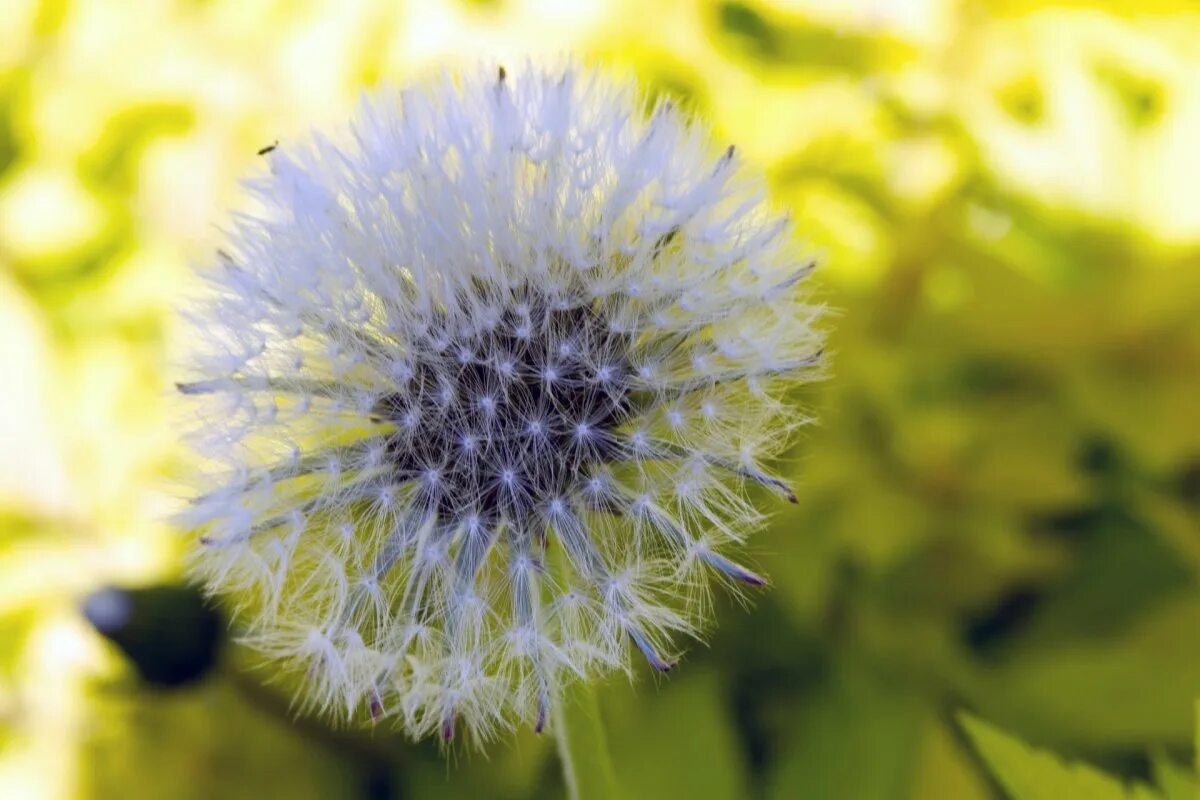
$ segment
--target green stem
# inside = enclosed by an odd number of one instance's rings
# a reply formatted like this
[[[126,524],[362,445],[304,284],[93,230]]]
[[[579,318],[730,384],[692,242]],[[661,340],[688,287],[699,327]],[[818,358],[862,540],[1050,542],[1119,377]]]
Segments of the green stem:
[[[575,681],[553,702],[551,726],[556,739],[569,800],[610,800],[619,796],[596,695],[585,681]]]

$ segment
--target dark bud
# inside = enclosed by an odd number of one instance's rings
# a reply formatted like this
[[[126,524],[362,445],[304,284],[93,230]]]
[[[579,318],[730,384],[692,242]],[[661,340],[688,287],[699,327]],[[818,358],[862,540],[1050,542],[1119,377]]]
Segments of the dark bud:
[[[200,680],[215,664],[219,654],[224,626],[221,617],[197,590],[181,585],[161,585],[131,589],[112,587],[103,588],[86,597],[82,607],[83,614],[97,631],[119,647],[147,683],[162,687],[182,686]]]

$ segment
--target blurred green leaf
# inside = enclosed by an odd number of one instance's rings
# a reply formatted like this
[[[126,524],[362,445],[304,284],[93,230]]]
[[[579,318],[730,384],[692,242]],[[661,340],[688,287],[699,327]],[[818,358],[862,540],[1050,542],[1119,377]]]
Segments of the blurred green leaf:
[[[1151,762],[1155,781],[1166,800],[1196,800],[1200,795],[1200,782],[1190,770],[1178,764],[1169,756],[1161,751],[1157,751],[1152,756]]]
[[[669,797],[685,797],[700,800],[735,800],[746,796],[747,782],[745,767],[718,674],[697,664],[682,668],[659,686],[641,685],[634,698],[622,698],[606,716],[610,746],[624,796],[634,800],[656,800]],[[628,686],[616,685],[613,691],[629,692]]]
[[[0,176],[4,175],[12,164],[17,162],[21,154],[22,144],[18,137],[16,119],[17,114],[22,111],[28,90],[27,84],[16,76],[11,74],[0,74]]]
[[[1167,101],[1165,88],[1157,81],[1113,59],[1107,59],[1096,65],[1096,73],[1100,80],[1111,88],[1118,102],[1126,114],[1131,124],[1137,127],[1149,126],[1160,120],[1164,114]]]
[[[92,706],[93,720],[83,747],[81,797],[107,798],[128,797],[140,800],[260,800],[267,797],[321,800],[361,798],[368,778],[362,763],[344,753],[321,747],[290,722],[285,703],[279,716],[248,703],[245,696],[225,681],[211,681],[189,691],[133,693],[117,685],[99,687]]]
[[[180,102],[162,102],[126,108],[107,121],[103,131],[91,148],[81,159],[80,170],[87,183],[96,189],[116,190],[125,193],[133,191],[143,150],[158,136],[183,134],[193,126],[195,113],[188,104]]]
[[[960,720],[982,757],[1012,800],[1160,800],[1160,795],[1142,785],[1127,786],[1118,780],[1085,764],[1065,762],[1050,753],[1035,749],[972,716],[964,714]]]
[[[1050,743],[1069,742],[1081,747],[1104,748],[1134,748],[1157,744],[1176,745],[1187,741],[1193,731],[1189,705],[1200,689],[1200,598],[1189,595],[1147,613],[1133,628],[1119,636],[1088,643],[1069,642],[1049,643],[988,675],[978,700],[990,718],[1027,730],[1036,730]]]
[[[731,39],[744,57],[777,67],[802,67],[863,73],[879,67],[904,50],[899,41],[884,35],[871,36],[820,25],[800,15],[784,15],[757,8],[757,4],[728,0],[717,5],[716,20],[717,31]]]
[[[912,800],[992,800],[993,794],[965,745],[951,728],[950,722],[939,717],[930,717],[923,736],[916,781],[911,796]]]
[[[533,797],[564,797],[560,766],[554,753],[554,740],[548,733],[538,734],[524,727],[506,741],[489,748],[486,754],[467,750],[443,755],[431,742],[412,749],[423,756],[395,770],[397,783],[405,789],[401,797],[434,797],[446,800],[476,800],[484,797],[497,800],[520,800]]]
[[[557,746],[556,750],[569,800],[615,800],[622,795],[610,754],[608,735],[593,686],[582,682],[577,682],[567,687],[555,700],[551,712],[550,728]]]
[[[1190,572],[1179,564],[1176,554],[1142,526],[1115,513],[1102,511],[1089,521],[1090,535],[1077,549],[1070,573],[1041,597],[1038,607],[1009,645],[1014,652],[1115,635],[1153,609],[1161,600],[1190,586]]]
[[[891,800],[906,796],[914,780],[919,750],[919,733],[928,714],[923,698],[893,678],[879,675],[857,662],[846,660],[830,676],[829,681],[794,708],[795,724],[788,741],[781,744],[774,768],[767,776],[767,798],[776,799],[843,797],[859,800]]]

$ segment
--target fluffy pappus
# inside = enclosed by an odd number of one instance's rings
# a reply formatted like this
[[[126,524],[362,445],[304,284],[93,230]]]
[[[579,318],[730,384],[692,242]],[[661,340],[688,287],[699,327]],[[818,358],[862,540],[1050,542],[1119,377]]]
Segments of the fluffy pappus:
[[[754,587],[766,581],[739,561],[738,550],[761,519],[747,490],[756,485],[793,501],[790,488],[766,468],[803,420],[785,392],[820,371],[819,305],[806,298],[803,281],[813,264],[799,255],[788,218],[768,209],[761,180],[698,124],[666,102],[647,108],[635,85],[572,66],[555,70],[530,67],[516,74],[483,69],[365,98],[348,132],[280,144],[264,154],[266,173],[247,183],[257,208],[235,219],[215,262],[202,271],[209,291],[187,314],[194,324],[180,392],[187,397],[198,487],[178,517],[194,537],[192,572],[237,610],[246,641],[270,659],[294,666],[300,702],[341,720],[392,719],[414,737],[466,732],[480,742],[522,721],[542,729],[563,684],[645,661],[660,672],[672,669],[680,635],[698,635],[707,620],[710,586]]]

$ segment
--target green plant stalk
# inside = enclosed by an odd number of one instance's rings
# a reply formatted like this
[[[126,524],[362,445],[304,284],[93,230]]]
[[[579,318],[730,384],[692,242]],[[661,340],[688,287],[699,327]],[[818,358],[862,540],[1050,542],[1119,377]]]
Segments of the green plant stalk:
[[[564,689],[552,706],[551,728],[555,737],[567,791],[569,800],[610,800],[619,797],[614,769],[612,765],[598,703],[592,687],[583,681],[576,681]]]

